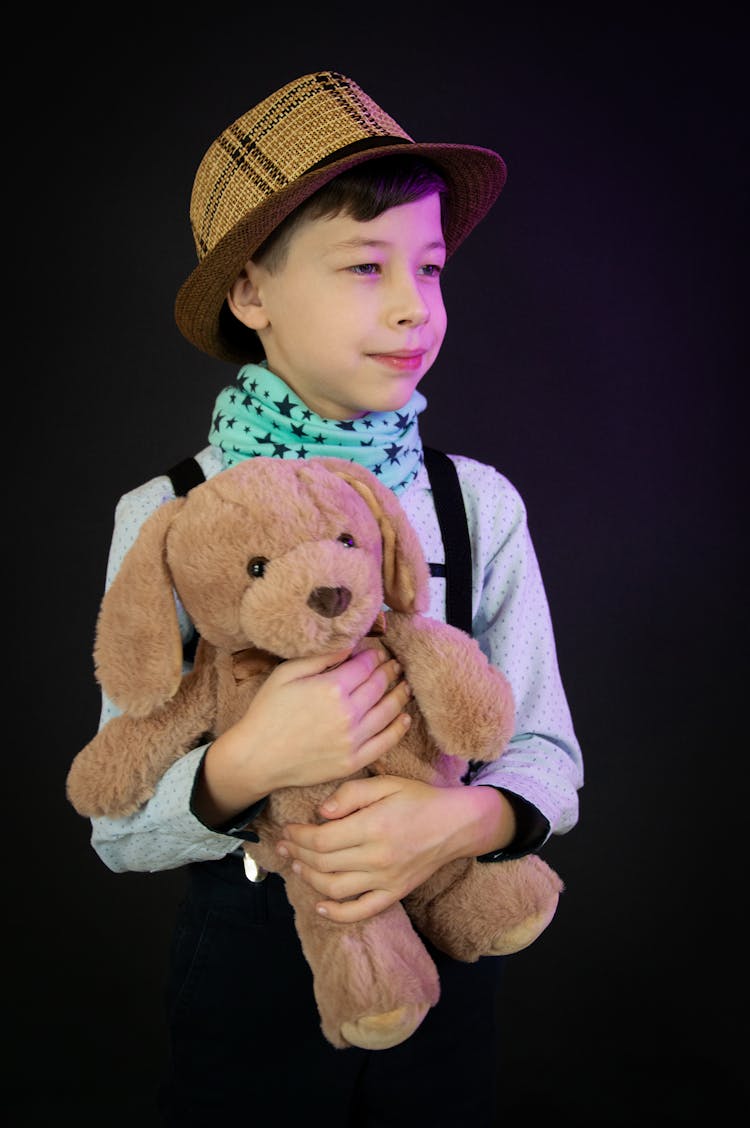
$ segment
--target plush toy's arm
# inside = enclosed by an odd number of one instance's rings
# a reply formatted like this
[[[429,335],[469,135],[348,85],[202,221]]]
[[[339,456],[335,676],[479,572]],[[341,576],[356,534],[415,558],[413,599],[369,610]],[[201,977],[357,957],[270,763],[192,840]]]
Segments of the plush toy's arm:
[[[215,720],[216,678],[214,663],[208,658],[208,646],[202,639],[194,670],[183,678],[176,694],[164,705],[146,717],[132,717],[125,714],[112,718],[76,756],[70,769],[66,784],[68,799],[79,814],[86,817],[122,817],[131,814],[151,798],[158,780],[177,759],[199,743],[202,737],[213,730]]]
[[[418,614],[412,615],[389,611],[386,617],[386,631],[383,642],[399,661],[412,688],[415,700],[433,737],[445,754],[469,760],[491,761],[499,757],[513,734],[514,710],[511,688],[505,676],[490,664],[474,639],[454,627]]]

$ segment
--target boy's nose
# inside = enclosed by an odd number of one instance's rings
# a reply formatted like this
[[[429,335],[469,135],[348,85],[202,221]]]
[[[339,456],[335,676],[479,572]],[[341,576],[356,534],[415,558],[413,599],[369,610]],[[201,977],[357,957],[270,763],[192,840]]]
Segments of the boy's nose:
[[[390,310],[390,319],[397,325],[420,325],[428,321],[430,316],[430,309],[422,294],[418,285],[410,280],[406,280],[394,288]]]
[[[420,325],[426,323],[429,319],[430,314],[428,306],[424,305],[416,307],[407,314],[399,318],[399,324],[404,325]]]

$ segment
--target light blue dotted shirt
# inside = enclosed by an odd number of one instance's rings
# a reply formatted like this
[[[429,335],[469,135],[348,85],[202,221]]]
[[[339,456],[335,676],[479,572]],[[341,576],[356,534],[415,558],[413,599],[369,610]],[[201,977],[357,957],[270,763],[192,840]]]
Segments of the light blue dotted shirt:
[[[516,732],[500,760],[480,768],[471,783],[500,787],[521,797],[538,809],[549,823],[549,834],[563,834],[574,826],[578,818],[578,792],[583,783],[582,758],[560,676],[549,608],[528,528],[525,507],[515,487],[494,468],[463,456],[452,456],[458,470],[471,535],[473,559],[473,633],[486,657],[508,677],[516,701]],[[137,812],[123,819],[92,819],[92,846],[106,866],[116,872],[169,870],[191,862],[217,859],[239,848],[238,839],[206,828],[190,811],[190,800],[196,773],[206,748],[200,746],[181,758],[164,774],[152,798]],[[162,503],[174,496],[169,478],[159,476],[124,495],[117,504],[106,581],[108,587],[146,518]],[[444,562],[443,546],[427,473],[424,467],[399,499],[421,541],[427,560],[437,563]],[[445,579],[430,578],[431,601],[428,615],[445,621]],[[210,445],[196,456],[207,478],[225,469],[219,452]],[[102,725],[118,711],[105,697],[101,717]],[[183,611],[180,624],[185,638],[192,629]]]

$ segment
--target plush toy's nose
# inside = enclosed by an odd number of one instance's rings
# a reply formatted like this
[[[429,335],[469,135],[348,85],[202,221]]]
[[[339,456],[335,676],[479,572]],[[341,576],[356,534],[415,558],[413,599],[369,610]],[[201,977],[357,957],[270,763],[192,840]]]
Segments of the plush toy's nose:
[[[315,611],[328,618],[333,618],[343,613],[347,608],[351,600],[351,591],[344,587],[318,587],[312,591],[307,601],[309,606]]]

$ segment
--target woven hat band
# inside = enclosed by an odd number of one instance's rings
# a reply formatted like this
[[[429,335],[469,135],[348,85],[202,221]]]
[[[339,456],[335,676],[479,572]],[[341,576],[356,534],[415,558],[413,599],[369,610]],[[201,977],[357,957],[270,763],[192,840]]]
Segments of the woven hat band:
[[[324,168],[335,161],[347,158],[361,152],[372,150],[384,145],[400,144],[405,145],[410,144],[410,141],[402,137],[382,136],[383,137],[367,138],[342,147],[321,160],[305,171],[310,174]]]
[[[334,72],[319,72],[288,84],[230,125],[210,147],[197,171],[191,199],[190,218],[199,262],[250,212],[282,189],[323,164],[337,159],[342,151],[354,146],[365,148],[377,144],[412,142],[412,138],[353,81]]]

